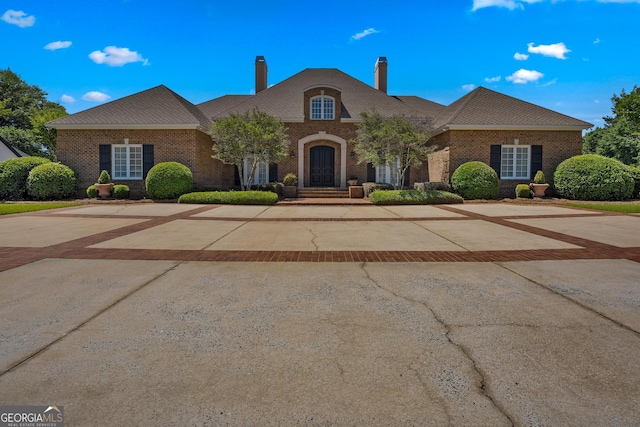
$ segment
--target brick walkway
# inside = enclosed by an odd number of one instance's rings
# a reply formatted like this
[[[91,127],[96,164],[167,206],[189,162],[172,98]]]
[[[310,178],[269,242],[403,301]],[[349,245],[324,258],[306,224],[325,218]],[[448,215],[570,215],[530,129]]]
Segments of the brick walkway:
[[[224,218],[194,217],[194,215],[212,210],[216,206],[207,206],[166,216],[143,216],[119,215],[118,218],[144,219],[143,222],[45,247],[0,247],[0,272],[46,258],[77,259],[165,260],[194,261],[310,262],[491,262],[537,260],[622,259],[640,262],[640,237],[637,247],[619,247],[511,221],[519,219],[546,218],[567,218],[567,215],[513,216],[488,216],[451,206],[436,206],[440,210],[465,216],[452,218],[287,218]],[[563,249],[506,250],[458,251],[379,251],[285,251],[243,250],[239,251],[217,250],[186,250],[95,248],[89,246],[172,222],[177,220],[200,221],[205,220],[255,222],[297,222],[320,221],[334,222],[375,221],[379,222],[392,221],[460,221],[479,220],[574,245],[581,248]],[[64,214],[60,211],[42,211],[11,216],[31,216],[35,222],[39,217],[56,218],[90,218],[97,221],[100,217],[115,218],[111,215],[84,215],[80,213],[73,215]],[[570,218],[593,218],[593,211],[587,211],[582,214],[573,210]],[[598,217],[627,216],[615,213],[601,213]],[[631,216],[640,223],[640,217]]]

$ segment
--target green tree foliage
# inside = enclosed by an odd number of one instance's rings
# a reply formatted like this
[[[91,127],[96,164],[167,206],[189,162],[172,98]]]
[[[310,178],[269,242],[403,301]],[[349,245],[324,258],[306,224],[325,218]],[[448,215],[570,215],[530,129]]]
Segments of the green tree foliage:
[[[55,158],[56,140],[55,130],[47,128],[44,123],[68,115],[63,105],[46,100],[46,92],[37,86],[26,83],[15,73],[8,69],[0,71],[0,135],[12,145],[28,154],[51,158]]]
[[[427,120],[422,118],[411,118],[403,116],[383,117],[376,111],[371,113],[361,112],[362,121],[358,123],[355,141],[355,151],[358,156],[358,163],[366,162],[376,166],[394,165],[395,188],[400,188],[404,182],[405,173],[409,167],[420,167],[430,152],[434,151],[436,147],[427,145],[432,133],[431,123]]]
[[[616,159],[628,165],[640,164],[640,88],[634,86],[633,90],[627,94],[623,88],[620,95],[613,95],[612,100],[613,105],[612,110],[614,116],[604,117],[605,126],[601,128],[596,128],[584,136],[583,143],[583,153],[588,154],[593,153]]]
[[[233,114],[226,118],[215,122],[211,129],[210,134],[214,142],[212,157],[221,161],[226,164],[231,164],[237,166],[241,181],[241,187],[243,191],[251,188],[256,170],[259,163],[277,163],[287,154],[290,143],[284,125],[280,121],[256,108],[250,112],[243,114]],[[249,168],[246,182],[244,178],[245,159],[247,159]]]

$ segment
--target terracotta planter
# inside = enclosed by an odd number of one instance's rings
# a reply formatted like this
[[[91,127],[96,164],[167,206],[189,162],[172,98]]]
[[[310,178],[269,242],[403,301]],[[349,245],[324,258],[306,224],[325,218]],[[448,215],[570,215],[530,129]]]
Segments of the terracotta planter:
[[[541,184],[531,183],[530,186],[534,193],[534,197],[544,197],[546,189],[549,187],[549,184]]]
[[[357,186],[358,182],[357,178],[356,180],[349,180],[347,181],[349,186]]]
[[[113,183],[101,184],[97,183],[93,185],[98,189],[99,193],[99,197],[104,198],[110,197],[111,196],[111,192],[114,185]]]

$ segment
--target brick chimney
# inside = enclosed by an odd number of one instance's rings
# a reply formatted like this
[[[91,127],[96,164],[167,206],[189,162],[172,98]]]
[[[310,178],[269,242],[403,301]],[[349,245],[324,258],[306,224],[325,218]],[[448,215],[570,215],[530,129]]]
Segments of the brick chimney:
[[[375,89],[379,90],[387,94],[387,57],[379,57],[375,65],[374,73]]]
[[[255,92],[256,94],[263,90],[267,89],[267,65],[264,56],[256,56],[255,63]]]

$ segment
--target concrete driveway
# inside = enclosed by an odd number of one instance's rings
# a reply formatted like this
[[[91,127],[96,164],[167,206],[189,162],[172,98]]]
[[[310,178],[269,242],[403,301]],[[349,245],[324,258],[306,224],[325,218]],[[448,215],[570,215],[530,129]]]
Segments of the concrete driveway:
[[[354,206],[302,206],[246,207],[157,204],[104,204],[0,217],[0,405],[64,405],[66,425],[229,425],[234,426],[541,425],[638,425],[640,418],[640,217],[549,206],[521,206],[504,204],[398,207]]]

